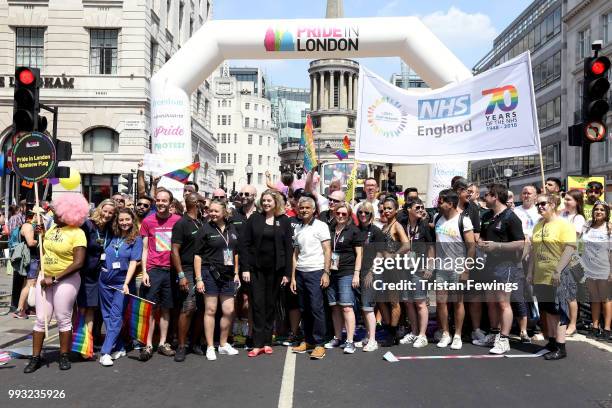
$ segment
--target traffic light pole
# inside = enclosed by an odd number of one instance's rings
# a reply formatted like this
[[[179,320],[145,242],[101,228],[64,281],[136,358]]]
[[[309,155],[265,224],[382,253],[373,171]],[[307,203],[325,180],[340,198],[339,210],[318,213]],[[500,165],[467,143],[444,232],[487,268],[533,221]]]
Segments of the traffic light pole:
[[[40,107],[53,114],[52,137],[52,141],[53,139],[54,143],[57,138],[58,116],[58,107],[51,107],[44,104],[40,104]],[[49,192],[51,183],[47,181],[42,197],[42,201],[46,200],[47,195]]]
[[[581,174],[581,175],[586,176],[590,175],[589,174],[590,168],[590,159],[591,143],[584,141],[583,140],[582,149]]]

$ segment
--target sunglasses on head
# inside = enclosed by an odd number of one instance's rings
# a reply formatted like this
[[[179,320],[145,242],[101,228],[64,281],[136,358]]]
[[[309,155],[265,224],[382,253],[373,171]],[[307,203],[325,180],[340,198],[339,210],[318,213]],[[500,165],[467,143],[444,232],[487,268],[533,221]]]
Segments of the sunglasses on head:
[[[237,194],[241,197],[243,196],[245,197],[249,197],[252,195],[248,192],[241,192]]]
[[[142,202],[140,202],[135,205],[139,207],[149,208],[150,206],[150,204]]]

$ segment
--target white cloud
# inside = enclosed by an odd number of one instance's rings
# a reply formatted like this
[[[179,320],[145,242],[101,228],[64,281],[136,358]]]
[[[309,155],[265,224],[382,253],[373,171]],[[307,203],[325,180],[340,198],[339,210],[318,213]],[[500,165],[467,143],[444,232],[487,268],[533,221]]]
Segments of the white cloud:
[[[467,63],[474,63],[481,57],[485,55],[486,51],[492,48],[493,39],[497,36],[497,31],[493,25],[491,19],[487,15],[480,13],[467,13],[453,6],[447,11],[438,11],[421,17],[423,22],[431,29],[448,48],[457,54],[460,59]]]
[[[388,16],[392,16],[397,15],[397,14],[396,10],[399,4],[399,0],[392,0],[384,5],[384,6],[377,11],[377,16],[381,17]]]

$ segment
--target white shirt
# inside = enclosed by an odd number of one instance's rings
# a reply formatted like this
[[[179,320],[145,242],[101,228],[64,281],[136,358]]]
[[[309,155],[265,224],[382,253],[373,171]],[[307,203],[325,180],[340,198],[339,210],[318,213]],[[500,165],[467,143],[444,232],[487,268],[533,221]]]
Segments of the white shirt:
[[[324,269],[324,255],[322,242],[331,240],[331,237],[328,225],[318,219],[314,219],[310,224],[300,224],[295,227],[293,238],[294,246],[299,249],[299,254],[297,260],[296,269],[302,272],[312,272]]]
[[[514,211],[521,221],[524,235],[530,238],[532,237],[534,227],[537,224],[541,217],[538,212],[535,205],[526,210],[523,206],[515,207]]]
[[[606,280],[610,274],[611,268],[609,254],[612,250],[612,243],[605,224],[597,228],[589,228],[585,226],[582,236],[584,251],[581,258],[581,262],[585,270],[585,276],[591,279]]]
[[[440,217],[435,226],[436,242],[436,258],[442,259],[442,268],[448,262],[444,262],[445,258],[454,260],[466,257],[465,246],[460,230],[459,225],[460,214],[458,212],[455,216],[448,220],[443,216]],[[463,229],[464,233],[473,230],[473,224],[468,216],[463,216]],[[446,270],[453,270],[452,269],[444,269]]]
[[[576,230],[577,234],[578,234],[582,233],[584,225],[585,225],[586,221],[584,217],[582,215],[578,214],[570,215],[568,212],[564,211],[561,214],[561,218],[565,219],[569,222],[573,224]]]

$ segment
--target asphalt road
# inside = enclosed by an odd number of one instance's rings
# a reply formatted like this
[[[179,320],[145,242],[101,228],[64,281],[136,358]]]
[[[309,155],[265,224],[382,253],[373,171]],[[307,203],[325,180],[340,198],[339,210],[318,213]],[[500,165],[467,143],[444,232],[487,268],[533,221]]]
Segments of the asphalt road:
[[[596,348],[589,344],[575,341],[568,344],[569,359],[553,362],[532,358],[405,360],[390,364],[381,357],[389,350],[398,356],[416,355],[486,354],[486,349],[468,345],[458,352],[437,349],[433,344],[418,351],[409,346],[399,346],[370,353],[357,352],[353,355],[344,355],[339,349],[328,351],[327,357],[320,361],[312,361],[305,355],[287,356],[286,347],[276,347],[273,355],[249,359],[243,351],[237,356],[218,356],[218,361],[210,362],[199,356],[189,355],[184,363],[176,363],[170,358],[156,354],[150,362],[142,363],[135,359],[136,354],[118,360],[113,367],[102,367],[96,362],[76,362],[71,370],[62,373],[56,365],[57,352],[49,351],[50,364],[31,375],[21,373],[28,360],[15,360],[0,369],[0,407],[7,407],[189,407],[197,406],[222,407],[439,407],[492,405],[499,407],[612,407],[612,352]],[[9,399],[8,391],[17,389],[47,389],[64,390],[66,398],[57,400]],[[511,354],[525,354],[538,350],[536,345],[512,349]]]

